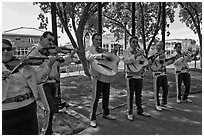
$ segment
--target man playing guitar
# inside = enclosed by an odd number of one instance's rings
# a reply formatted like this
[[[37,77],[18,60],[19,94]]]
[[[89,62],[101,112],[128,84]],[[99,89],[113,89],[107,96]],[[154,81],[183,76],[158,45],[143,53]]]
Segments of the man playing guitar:
[[[191,77],[189,71],[189,67],[187,62],[190,62],[192,60],[190,54],[184,53],[183,51],[183,54],[181,50],[182,48],[181,43],[176,43],[174,49],[175,49],[177,54],[180,58],[178,59],[174,62],[176,82],[177,96],[177,103],[186,102],[192,103],[192,102],[188,97],[190,90],[190,81]],[[182,97],[181,90],[181,85],[183,81],[185,88],[185,90],[183,95]]]
[[[92,88],[92,92],[93,96],[91,105],[90,122],[91,120],[90,125],[95,128],[96,126],[97,128],[96,117],[96,112],[98,104],[99,99],[102,92],[102,96],[103,118],[113,120],[117,119],[112,115],[110,113],[109,108],[109,104],[110,86],[110,81],[104,78],[108,76],[102,74],[97,71],[99,70],[94,70],[94,69],[92,64],[98,60],[109,61],[110,61],[113,59],[109,56],[112,54],[105,54],[104,50],[100,48],[100,47],[102,43],[102,38],[100,34],[99,33],[95,33],[92,37],[92,42],[93,42],[92,46],[87,47],[86,52],[85,50],[86,57],[90,66],[89,71],[91,75]],[[112,69],[108,67],[110,66],[105,66],[104,64],[100,63],[100,67],[103,68],[103,67],[111,70]]]
[[[171,106],[167,104],[168,88],[168,82],[166,72],[166,65],[161,65],[161,67],[159,67],[159,69],[152,70],[153,76],[153,87],[156,106],[156,110],[160,111],[163,109],[161,108],[172,109],[172,107]],[[156,58],[149,60],[150,66],[154,65],[156,60],[161,60],[165,61],[166,57],[165,52],[163,52],[164,45],[165,44],[161,41],[157,43],[156,48],[155,50],[150,51],[149,56],[154,56],[155,54],[160,55]],[[161,86],[163,90],[162,99],[162,104],[160,104],[159,94],[160,88]],[[170,65],[174,61],[173,59],[169,61],[167,65]]]
[[[133,36],[132,36],[129,41],[130,47],[125,50],[124,53],[124,62],[126,65],[125,72],[126,70],[127,88],[127,101],[128,111],[127,118],[131,121],[135,120],[134,119],[133,114],[133,98],[135,93],[135,100],[137,107],[137,114],[140,115],[150,117],[151,115],[143,110],[142,105],[142,95],[143,79],[144,69],[139,70],[141,71],[135,72],[134,72],[130,70],[128,65],[133,64],[131,63],[138,61],[136,60],[141,60],[141,56],[144,56],[144,50],[139,49],[138,38],[139,37]],[[141,65],[136,63],[134,64],[137,69],[138,64],[139,65]]]

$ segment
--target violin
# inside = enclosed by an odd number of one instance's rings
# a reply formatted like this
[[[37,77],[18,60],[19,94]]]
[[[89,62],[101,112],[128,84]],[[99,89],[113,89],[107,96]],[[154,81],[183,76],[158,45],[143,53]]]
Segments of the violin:
[[[8,71],[3,72],[2,70],[3,81],[4,80],[8,77],[9,77],[10,74],[16,73],[18,69],[22,68],[23,66],[30,65],[39,65],[43,63],[45,59],[50,59],[47,57],[35,57],[29,56],[31,57],[27,57],[26,59],[21,59],[15,58],[12,60],[6,63],[5,64],[6,68],[11,71],[8,72]]]
[[[48,48],[45,48],[49,51],[50,55],[55,55],[59,53],[68,54],[66,53],[71,53],[72,49],[70,49],[64,46],[62,47],[52,46]]]
[[[18,69],[26,65],[41,65],[44,61],[46,59],[50,59],[47,57],[42,57],[34,56],[30,56],[28,57],[22,61],[22,59],[15,59],[11,61],[10,61],[7,63],[6,64],[8,68],[9,69],[14,71],[16,70],[12,70],[16,67],[18,67],[15,69],[19,68]]]

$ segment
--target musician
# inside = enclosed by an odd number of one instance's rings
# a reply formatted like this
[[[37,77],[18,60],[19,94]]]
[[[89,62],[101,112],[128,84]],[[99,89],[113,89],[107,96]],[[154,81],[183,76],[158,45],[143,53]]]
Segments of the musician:
[[[189,72],[189,69],[188,62],[191,62],[192,58],[191,58],[190,54],[182,52],[182,48],[181,43],[176,43],[174,49],[176,50],[176,54],[181,58],[179,58],[174,62],[175,74],[176,80],[177,96],[177,103],[186,102],[192,103],[192,102],[188,97],[188,96],[190,92],[190,86],[191,76]],[[181,90],[181,85],[183,81],[185,88],[185,90],[183,95],[182,97]]]
[[[60,73],[58,73],[57,67],[59,66],[68,65],[73,61],[72,58],[73,54],[78,51],[74,49],[70,56],[66,57],[64,62],[62,62],[56,61],[52,67],[52,69],[48,76],[44,81],[44,82],[39,85],[39,90],[45,92],[47,100],[48,105],[49,105],[48,109],[45,108],[45,113],[48,114],[49,119],[49,123],[47,129],[42,128],[42,134],[50,135],[53,134],[52,126],[52,122],[54,113],[58,112],[58,105],[59,101],[57,97],[56,98],[57,90],[58,89],[56,89],[58,85],[57,84],[60,78]],[[55,46],[53,45],[55,38],[53,32],[47,31],[45,32],[44,32],[40,39],[40,41],[36,48],[30,55],[31,56],[47,56],[45,57],[52,56],[56,56],[57,58],[57,53],[55,54],[50,54],[56,51],[56,49],[51,49],[51,51],[50,52],[49,48]],[[45,60],[45,62],[41,65],[37,67],[34,68],[37,69],[38,69],[42,67],[47,64],[47,60]]]
[[[34,70],[29,64],[25,65],[24,66],[22,61],[14,56],[15,51],[10,41],[6,39],[2,39],[2,134],[23,135],[38,135],[38,130],[37,109],[36,100],[38,97],[37,84],[43,81],[44,78],[48,75],[51,70],[51,68],[54,63],[56,59],[54,57],[50,58],[48,62],[45,66],[38,70]]]
[[[162,65],[161,64],[161,68],[158,68],[160,69],[153,71],[152,69],[153,79],[153,85],[154,95],[156,106],[155,104],[156,110],[161,111],[162,109],[163,108],[172,109],[172,106],[171,106],[167,104],[168,88],[168,82],[166,72],[166,66]],[[162,61],[166,59],[166,55],[164,51],[163,53],[164,43],[161,41],[160,40],[157,44],[155,49],[151,51],[150,51],[149,55],[150,57],[154,56],[156,57],[153,60],[153,58],[148,62],[150,62],[150,66],[154,64],[156,60],[162,60]],[[161,86],[163,91],[162,96],[162,104],[160,104],[159,95],[160,88]],[[172,60],[168,62],[168,65],[172,64],[174,60]],[[158,54],[158,56],[156,56],[154,55]],[[158,63],[157,65],[159,65]]]
[[[140,59],[140,57],[144,55],[144,50],[142,50],[139,46],[138,41],[138,37],[134,36],[132,36],[129,41],[130,46],[124,51],[124,62],[126,65],[125,69],[126,73],[127,85],[127,101],[128,111],[127,118],[132,121],[133,119],[134,121],[133,112],[133,98],[135,93],[135,100],[137,108],[137,114],[140,115],[148,117],[152,116],[151,115],[143,110],[142,103],[142,95],[143,79],[143,75],[145,71],[146,70],[142,69],[138,72],[132,72],[132,71],[128,69],[128,64],[130,64],[134,62],[139,59]],[[135,64],[137,68],[137,66],[139,64]]]
[[[92,127],[97,127],[96,118],[96,112],[98,104],[99,99],[102,92],[102,100],[103,114],[103,118],[106,118],[111,120],[115,120],[117,118],[110,114],[109,107],[109,103],[110,87],[110,83],[108,82],[104,82],[101,76],[94,77],[91,72],[92,67],[91,64],[95,59],[105,59],[108,57],[104,54],[103,53],[103,49],[100,48],[100,47],[102,43],[102,38],[100,34],[99,33],[95,33],[92,37],[92,46],[88,47],[87,48],[85,53],[86,55],[86,57],[90,66],[89,70],[90,70],[92,86],[92,92],[93,96],[91,105],[90,120],[91,121],[90,124]]]

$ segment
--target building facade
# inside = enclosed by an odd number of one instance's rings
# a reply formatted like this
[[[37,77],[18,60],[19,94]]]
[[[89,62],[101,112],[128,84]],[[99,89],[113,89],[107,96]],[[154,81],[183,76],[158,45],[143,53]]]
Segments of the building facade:
[[[3,38],[9,39],[16,48],[17,52],[16,51],[16,56],[22,57],[23,56],[28,53],[28,52],[31,48],[32,47],[38,43],[39,43],[41,35],[43,34],[43,32],[35,29],[26,29],[22,28],[17,30],[6,32],[5,31],[2,35],[2,39]],[[120,45],[120,50],[118,53],[119,56],[122,56],[125,48],[125,40],[124,39],[116,40],[116,39],[113,34],[104,34],[102,37],[102,48],[109,52],[111,52],[114,48],[115,45]],[[182,44],[183,50],[184,51],[185,51],[190,47],[194,49],[197,48],[199,48],[196,44],[195,40],[189,39],[170,39],[165,41],[165,50],[166,50],[168,55],[170,56],[175,53],[175,48],[174,50],[175,43],[179,42]],[[90,37],[89,35],[84,38],[85,48],[88,46],[92,45],[91,35]],[[65,46],[71,49],[73,49],[71,42],[68,42]],[[143,48],[141,41],[139,41],[139,45]],[[128,46],[128,45],[126,46],[127,48]]]
[[[170,40],[165,40],[165,50],[166,50],[168,55],[171,55],[175,53],[176,52],[174,48],[175,44],[179,42],[180,44],[181,42],[182,49],[184,52],[188,50],[190,48],[192,48],[194,51],[196,48],[200,48],[196,45],[196,41],[191,39],[168,39]]]
[[[2,38],[4,38],[10,40],[13,46],[16,47],[16,54],[15,54],[16,56],[21,57],[27,54],[30,49],[40,41],[40,38],[43,32],[40,33],[40,34],[34,30],[30,30],[18,29],[20,30],[16,30],[2,33]]]

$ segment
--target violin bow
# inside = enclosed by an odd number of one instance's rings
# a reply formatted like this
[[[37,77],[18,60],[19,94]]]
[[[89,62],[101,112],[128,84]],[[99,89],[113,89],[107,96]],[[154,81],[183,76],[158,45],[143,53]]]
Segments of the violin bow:
[[[11,74],[25,61],[26,57],[28,57],[28,55],[37,47],[33,47],[24,57],[20,63],[12,70],[11,71],[10,75]]]

